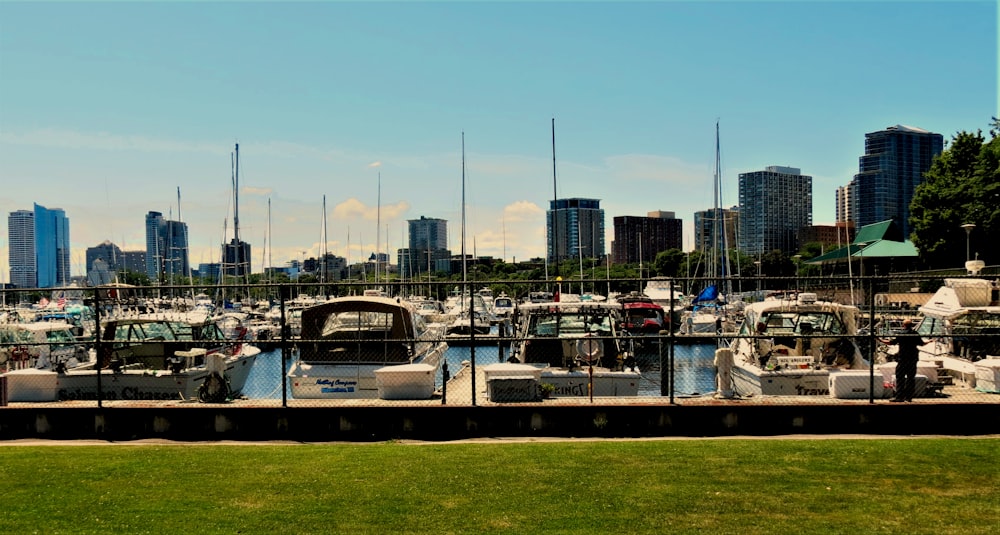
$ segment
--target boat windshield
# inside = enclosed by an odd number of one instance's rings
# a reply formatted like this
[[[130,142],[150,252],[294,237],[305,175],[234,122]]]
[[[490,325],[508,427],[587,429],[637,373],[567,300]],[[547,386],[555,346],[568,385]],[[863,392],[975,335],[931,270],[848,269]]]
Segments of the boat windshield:
[[[764,323],[768,334],[848,334],[842,321],[835,315],[829,312],[809,312],[775,311],[773,312],[765,312],[761,317],[760,321]]]
[[[587,333],[594,333],[602,331],[607,332],[611,331],[612,322],[610,316],[605,314],[596,314],[584,312],[574,313],[542,313],[531,316],[528,328],[528,336],[575,336]]]
[[[34,341],[32,332],[24,329],[4,329],[0,331],[0,343],[8,344],[19,343],[30,343]]]
[[[66,329],[59,329],[57,330],[52,330],[46,331],[46,340],[50,343],[75,343],[76,339],[70,331]]]
[[[114,340],[121,342],[166,341],[172,341],[177,339],[167,323],[155,322],[153,323],[125,323],[116,325]]]
[[[393,323],[393,314],[381,312],[361,311],[347,311],[329,315],[320,332],[324,338],[338,332],[353,331],[382,331],[391,332]]]

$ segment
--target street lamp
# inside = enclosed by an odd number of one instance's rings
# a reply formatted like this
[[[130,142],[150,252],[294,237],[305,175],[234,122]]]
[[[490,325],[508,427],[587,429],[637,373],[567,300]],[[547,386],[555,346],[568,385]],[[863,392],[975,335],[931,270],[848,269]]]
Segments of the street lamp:
[[[976,225],[972,223],[967,223],[960,226],[965,229],[967,238],[966,256],[968,262],[970,259],[970,235],[972,230]]]
[[[796,290],[796,294],[800,293],[799,292],[799,269],[800,261],[802,256],[801,254],[797,254],[792,256],[795,264],[796,276],[795,274]]]
[[[757,299],[760,299],[760,289],[761,267],[761,263],[759,260],[752,263],[756,266],[757,276],[756,287]]]

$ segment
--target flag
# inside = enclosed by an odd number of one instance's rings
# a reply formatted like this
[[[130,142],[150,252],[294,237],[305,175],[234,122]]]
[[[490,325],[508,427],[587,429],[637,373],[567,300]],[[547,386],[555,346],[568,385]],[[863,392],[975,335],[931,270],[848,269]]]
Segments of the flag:
[[[58,298],[57,304],[60,309],[64,309],[66,304],[66,297],[62,296]]]

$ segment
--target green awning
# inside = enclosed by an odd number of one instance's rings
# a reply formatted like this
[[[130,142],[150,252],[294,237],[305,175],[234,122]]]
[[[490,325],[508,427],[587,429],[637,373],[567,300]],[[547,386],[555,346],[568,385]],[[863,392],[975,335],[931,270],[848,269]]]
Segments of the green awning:
[[[902,234],[897,225],[891,220],[881,222],[864,226],[859,231],[854,241],[849,245],[804,261],[807,264],[818,264],[839,262],[856,259],[873,258],[918,257],[918,250],[912,242],[903,239]]]

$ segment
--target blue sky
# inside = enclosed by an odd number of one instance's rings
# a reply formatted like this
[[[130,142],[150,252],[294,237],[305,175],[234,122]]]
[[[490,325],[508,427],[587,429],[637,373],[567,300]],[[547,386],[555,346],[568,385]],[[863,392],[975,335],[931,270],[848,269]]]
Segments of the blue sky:
[[[738,174],[772,165],[792,166],[813,177],[814,224],[834,222],[833,192],[856,174],[866,133],[900,123],[939,132],[948,140],[958,131],[986,130],[997,109],[997,11],[996,2],[578,2],[33,3],[0,3],[0,208],[5,213],[37,204],[64,209],[70,219],[74,275],[85,272],[84,250],[108,239],[128,250],[144,249],[143,217],[150,209],[178,216],[189,225],[192,264],[218,261],[220,244],[232,234],[230,153],[238,141],[241,155],[240,225],[242,238],[254,245],[254,269],[316,254],[323,248],[323,195],[326,199],[326,250],[356,261],[375,251],[405,247],[406,220],[422,216],[448,219],[451,250],[461,250],[462,131],[466,148],[466,251],[512,261],[545,255],[544,213],[553,195],[552,118],[555,122],[557,195],[601,199],[609,251],[615,217],[666,209],[684,220],[685,242],[693,237],[693,212],[712,207],[716,120],[720,122],[724,203],[737,205]],[[0,234],[0,279],[8,281],[7,232]],[[270,261],[262,248],[268,235]]]

